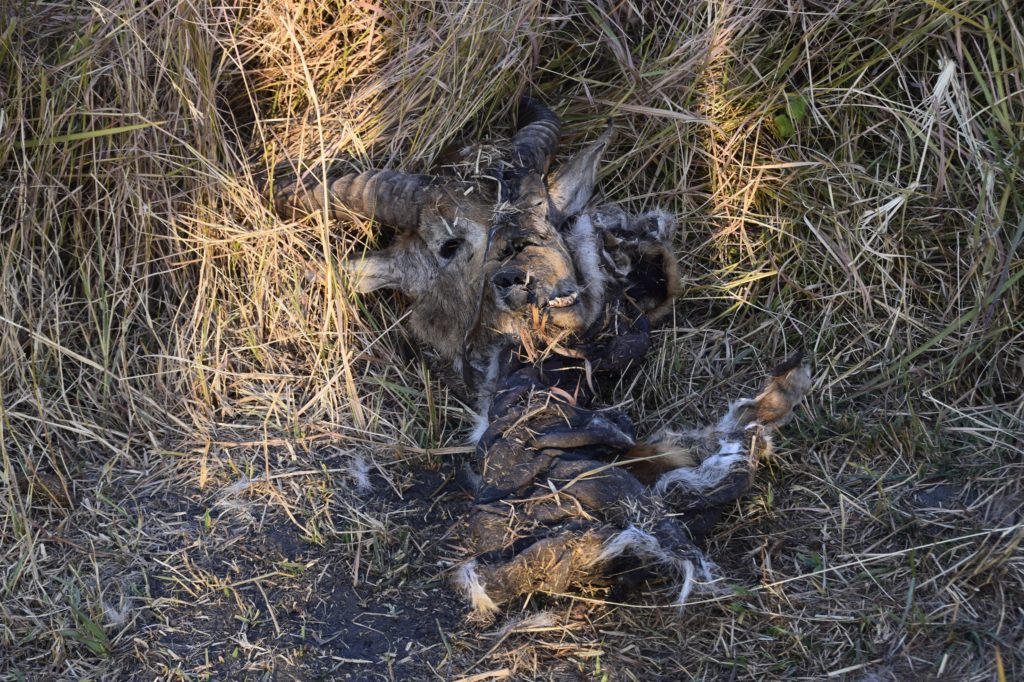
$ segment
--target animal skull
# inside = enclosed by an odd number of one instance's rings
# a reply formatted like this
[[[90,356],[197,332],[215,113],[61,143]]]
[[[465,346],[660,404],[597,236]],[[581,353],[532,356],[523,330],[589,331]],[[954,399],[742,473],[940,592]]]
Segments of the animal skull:
[[[517,133],[512,137],[510,159],[499,161],[468,178],[405,174],[382,169],[356,173],[309,172],[277,184],[273,198],[276,211],[288,219],[307,212],[325,212],[329,218],[343,218],[352,210],[400,230],[391,246],[342,263],[360,293],[389,288],[403,292],[412,302],[408,323],[415,337],[431,346],[461,374],[472,391],[484,382],[496,350],[505,342],[517,342],[524,331],[542,329],[546,338],[557,340],[584,332],[600,316],[606,280],[596,260],[600,238],[591,220],[577,220],[592,196],[600,159],[611,138],[611,128],[553,173],[547,174],[559,140],[560,121],[553,113],[533,98],[523,98],[519,104]]]

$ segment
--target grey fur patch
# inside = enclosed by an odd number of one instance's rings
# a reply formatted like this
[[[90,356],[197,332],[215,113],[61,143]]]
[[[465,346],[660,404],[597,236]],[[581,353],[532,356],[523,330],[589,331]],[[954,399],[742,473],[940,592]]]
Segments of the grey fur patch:
[[[586,307],[585,318],[591,321],[594,319],[604,301],[606,282],[606,276],[601,264],[601,253],[602,245],[589,214],[582,214],[575,221],[566,238],[567,243],[578,271],[585,286],[583,293]]]
[[[669,244],[677,228],[677,221],[674,215],[660,209],[655,209],[644,213],[640,215],[638,220],[645,219],[654,221],[656,226],[653,232],[654,240],[663,243]]]

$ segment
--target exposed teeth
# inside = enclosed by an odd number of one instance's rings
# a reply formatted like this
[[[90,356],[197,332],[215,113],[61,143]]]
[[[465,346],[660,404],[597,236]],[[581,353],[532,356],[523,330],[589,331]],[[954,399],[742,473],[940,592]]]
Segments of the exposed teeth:
[[[575,292],[569,295],[558,297],[549,300],[547,304],[548,308],[562,308],[570,306],[576,303],[578,299],[578,292]]]

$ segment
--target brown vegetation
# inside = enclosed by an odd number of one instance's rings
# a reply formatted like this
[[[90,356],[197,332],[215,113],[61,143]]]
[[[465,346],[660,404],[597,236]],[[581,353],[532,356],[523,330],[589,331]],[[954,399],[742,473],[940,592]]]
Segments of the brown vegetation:
[[[4,4],[0,21],[0,676],[4,679],[766,679],[1019,679],[1024,677],[1024,460],[1024,259],[1024,24],[1007,0],[708,1],[499,3],[258,0]],[[397,298],[356,295],[335,277],[311,284],[309,268],[388,241],[370,222],[278,221],[251,177],[285,159],[349,156],[357,166],[425,172],[460,140],[502,137],[519,93],[536,93],[562,117],[564,154],[595,138],[614,113],[618,130],[598,185],[634,214],[657,207],[676,213],[683,292],[643,369],[626,374],[609,398],[631,413],[640,431],[711,421],[724,400],[750,394],[771,361],[801,345],[816,362],[814,389],[750,494],[721,522],[708,549],[728,579],[715,596],[692,600],[681,617],[651,587],[648,600],[613,605],[604,591],[534,597],[507,610],[506,626],[484,631],[468,625],[444,579],[454,558],[446,531],[469,507],[450,480],[470,418],[467,409],[435,379],[402,329]]]

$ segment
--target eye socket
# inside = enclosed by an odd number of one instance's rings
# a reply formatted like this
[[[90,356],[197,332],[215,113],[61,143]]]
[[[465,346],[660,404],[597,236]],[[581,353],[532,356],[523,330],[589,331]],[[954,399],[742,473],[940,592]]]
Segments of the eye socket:
[[[440,257],[446,260],[448,260],[455,256],[464,242],[464,239],[453,238],[444,242],[441,246],[438,252]]]

